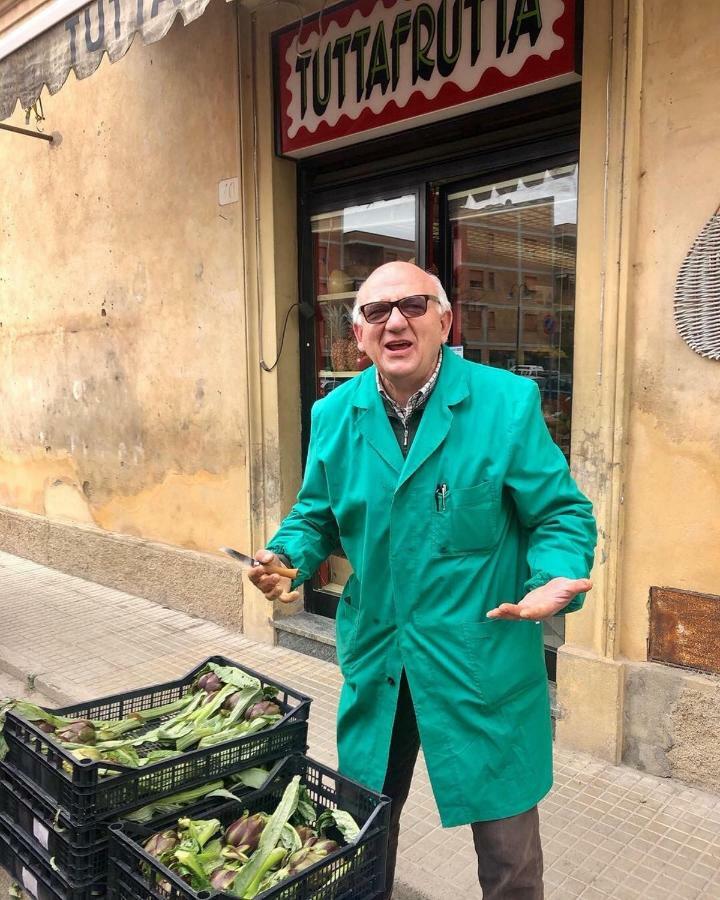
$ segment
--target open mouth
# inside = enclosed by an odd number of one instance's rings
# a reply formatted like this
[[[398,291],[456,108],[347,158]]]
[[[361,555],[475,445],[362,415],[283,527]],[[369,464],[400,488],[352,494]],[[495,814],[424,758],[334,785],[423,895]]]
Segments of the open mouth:
[[[385,350],[392,352],[400,352],[409,349],[412,345],[410,341],[400,340],[387,342],[384,346]]]

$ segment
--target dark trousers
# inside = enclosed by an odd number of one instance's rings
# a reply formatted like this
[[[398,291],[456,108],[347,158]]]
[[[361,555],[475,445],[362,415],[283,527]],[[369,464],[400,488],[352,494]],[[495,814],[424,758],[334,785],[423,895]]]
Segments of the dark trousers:
[[[543,860],[540,840],[538,811],[536,806],[526,812],[504,819],[472,823],[473,840],[478,860],[478,874],[484,900],[543,900]],[[392,804],[387,865],[386,900],[391,898],[395,871],[401,813],[408,796],[414,769],[420,746],[420,741],[414,709],[406,677],[403,673],[392,737],[388,767],[383,792],[392,799]]]

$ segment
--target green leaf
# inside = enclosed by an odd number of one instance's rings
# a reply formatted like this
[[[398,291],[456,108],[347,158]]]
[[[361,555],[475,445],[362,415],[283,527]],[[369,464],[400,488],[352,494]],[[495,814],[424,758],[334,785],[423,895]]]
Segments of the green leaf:
[[[308,790],[305,785],[301,785],[298,806],[294,818],[300,824],[312,825],[317,820],[317,812]]]
[[[178,849],[174,851],[174,856],[178,863],[199,879],[201,889],[209,886],[209,873],[205,868],[205,862],[203,857],[206,857],[208,863],[213,864],[215,868],[221,861],[217,854],[212,855],[212,860],[203,853],[198,853],[191,850]]]
[[[360,829],[352,816],[347,812],[343,810],[332,810],[331,813],[335,824],[347,843],[351,843],[357,838],[360,833]]]
[[[300,776],[295,776],[287,786],[279,803],[262,832],[258,846],[249,863],[245,865],[233,884],[233,892],[243,898],[254,897],[261,879],[269,868],[268,864],[276,848],[284,827],[288,822],[295,811],[299,800],[300,782]],[[283,857],[285,852],[282,847]]]
[[[198,799],[208,796],[212,796],[212,792],[222,787],[223,781],[217,781],[163,798],[138,809],[124,814],[119,818],[129,821],[143,823],[148,822],[158,814],[168,814],[179,810]]]
[[[150,751],[144,759],[143,762],[150,763],[176,757],[182,755],[180,751],[168,749],[163,750],[161,749]]]
[[[28,701],[22,700],[10,700],[9,698],[0,702],[0,724],[2,724],[5,712],[11,709],[16,713],[31,722],[44,721],[57,727],[75,722],[77,718],[59,716],[55,715]]]
[[[121,748],[111,751],[104,755],[104,759],[108,761],[114,761],[127,766],[137,768],[140,764],[140,759],[137,753],[133,747]]]
[[[292,853],[302,848],[302,841],[297,831],[291,824],[287,823],[284,827],[281,833],[280,840],[281,845],[287,850]]]
[[[222,666],[209,662],[207,668],[216,674],[220,680],[229,685],[233,685],[237,688],[242,688],[252,687],[258,690],[262,687],[261,682],[256,678],[235,667],[226,666]]]
[[[238,802],[243,802],[245,798],[239,798],[237,795],[226,789],[221,788],[213,791],[206,796],[209,797],[217,797],[224,798]]]
[[[241,720],[246,710],[254,703],[262,698],[262,691],[254,686],[250,686],[239,690],[240,697],[226,719],[227,725]]]
[[[221,822],[217,819],[203,820],[193,820],[186,818],[181,818],[178,823],[183,832],[181,846],[183,849],[194,846],[199,849],[203,848],[219,830],[222,830]]]
[[[289,867],[287,865],[266,875],[261,884],[258,892],[261,893],[277,885],[289,877],[290,873]],[[313,895],[314,897],[318,895]]]
[[[266,769],[258,767],[254,767],[242,771],[231,776],[231,780],[241,783],[254,789],[259,789],[264,786],[269,774]]]
[[[138,718],[145,721],[176,713],[184,709],[190,705],[194,699],[192,694],[189,693],[170,703],[160,707],[154,707],[144,710],[139,710],[133,713],[131,718]]]
[[[268,872],[277,866],[282,864],[287,854],[284,848],[280,847],[272,850],[263,857],[257,869],[253,880],[240,892],[237,886],[240,881],[243,877],[245,871],[250,869],[256,856],[258,856],[259,851],[256,852],[250,862],[243,868],[233,884],[232,892],[237,894],[246,900],[252,900],[260,891]]]
[[[342,810],[326,810],[317,819],[316,827],[319,833],[324,835],[329,828],[333,826],[337,828],[341,833],[346,842],[350,843],[356,839],[360,832],[358,825],[350,814]]]
[[[189,719],[197,724],[203,724],[220,710],[226,700],[235,690],[232,685],[227,684],[222,687],[210,701],[197,708],[189,715]]]

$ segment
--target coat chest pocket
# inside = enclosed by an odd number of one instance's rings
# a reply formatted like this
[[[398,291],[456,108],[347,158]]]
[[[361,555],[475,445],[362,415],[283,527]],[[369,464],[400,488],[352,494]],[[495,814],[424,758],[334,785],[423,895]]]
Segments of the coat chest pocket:
[[[440,556],[477,552],[491,549],[497,542],[499,526],[499,511],[496,493],[491,482],[485,481],[467,488],[449,489],[446,496],[444,508],[435,508],[432,515],[432,537],[435,554]]]

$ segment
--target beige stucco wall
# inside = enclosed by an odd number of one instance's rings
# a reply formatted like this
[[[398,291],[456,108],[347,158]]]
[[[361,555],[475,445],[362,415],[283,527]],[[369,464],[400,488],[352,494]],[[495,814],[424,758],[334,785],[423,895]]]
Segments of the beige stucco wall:
[[[649,585],[668,585],[720,594],[720,405],[720,362],[700,358],[683,343],[673,323],[673,292],[678,270],[697,235],[720,204],[720,106],[717,101],[720,73],[717,40],[720,30],[720,7],[711,0],[682,5],[668,0],[645,2],[639,190],[630,327],[634,338],[625,501],[626,508],[622,593],[626,599],[621,624],[620,652],[634,660],[646,659],[647,604]]]
[[[145,48],[138,39],[125,58],[80,82],[73,77],[55,97],[45,99],[46,129],[63,135],[59,147],[4,132],[0,146],[3,187],[0,262],[0,382],[3,386],[0,437],[0,504],[59,519],[92,523],[109,530],[200,550],[215,550],[222,543],[245,545],[248,539],[248,414],[241,204],[218,206],[218,181],[239,175],[237,50],[234,6],[215,1],[201,18],[184,29],[179,19],[164,40]],[[21,112],[9,123],[24,124]]]
[[[249,550],[262,546],[294,499],[300,476],[300,423],[297,312],[291,312],[281,361],[271,373],[261,371],[260,360],[275,361],[283,315],[297,299],[295,165],[274,157],[268,33],[278,24],[277,11],[253,16],[242,4],[213,1],[201,18],[184,29],[179,19],[165,39],[145,48],[138,39],[125,57],[78,83],[73,76],[56,96],[44,99],[45,130],[61,133],[55,146],[6,133],[0,144],[0,167],[5,185],[0,252],[0,382],[5,386],[0,416],[0,507],[38,515],[53,523],[76,523],[173,547],[216,553],[222,543]],[[272,641],[271,609],[257,592],[246,591],[243,630],[257,638]],[[216,570],[197,564],[196,592],[221,594],[235,583],[220,559]],[[16,536],[38,530],[37,518],[21,523],[8,513],[0,529],[15,552],[25,546]],[[88,576],[119,586],[137,545],[130,544],[117,572],[88,570]],[[239,177],[239,202],[218,205],[218,181]],[[233,622],[230,607],[241,598],[235,586],[232,598],[207,610],[209,616]],[[163,602],[172,601],[148,571],[137,576]],[[25,552],[56,560],[43,537]],[[72,540],[72,530],[51,530],[60,543]],[[20,111],[8,123],[25,125]],[[168,566],[177,568],[176,557],[168,552]],[[179,605],[198,609],[188,598]]]
[[[720,109],[716,101],[720,70],[714,41],[720,29],[720,11],[712,0],[683,5],[667,0],[604,3],[588,0],[586,8],[582,125],[577,345],[576,393],[573,428],[575,471],[595,502],[601,528],[594,587],[585,611],[568,619],[567,644],[560,653],[558,671],[559,701],[564,717],[558,724],[558,741],[666,774],[716,787],[720,783],[707,766],[696,766],[695,749],[715,739],[698,716],[679,715],[683,698],[697,691],[697,676],[656,664],[630,665],[647,659],[649,587],[656,584],[720,593],[720,469],[718,465],[720,364],[695,355],[679,338],[673,320],[673,294],[677,273],[697,234],[720,203],[720,179],[716,163],[720,139]],[[703,678],[703,705],[712,719],[720,714],[716,678]],[[653,728],[645,720],[651,708]]]
[[[575,466],[600,508],[602,530],[596,574],[599,587],[584,613],[568,620],[570,640],[608,657],[646,658],[648,592],[651,585],[670,585],[715,593],[720,587],[720,526],[716,513],[720,500],[720,421],[716,415],[720,398],[720,364],[695,355],[679,338],[672,318],[676,274],[696,236],[720,203],[717,156],[720,145],[720,109],[716,101],[720,67],[714,45],[720,14],[712,0],[681,7],[669,0],[649,0],[643,4],[614,3],[615,20],[599,3],[587,3],[586,56],[583,95],[582,195],[580,205],[579,265],[583,308],[578,310],[578,391],[574,424]],[[615,600],[609,604],[607,567],[614,566]],[[612,57],[607,36],[614,27],[618,39]],[[608,195],[597,189],[608,171]],[[610,84],[609,106],[603,101]]]

